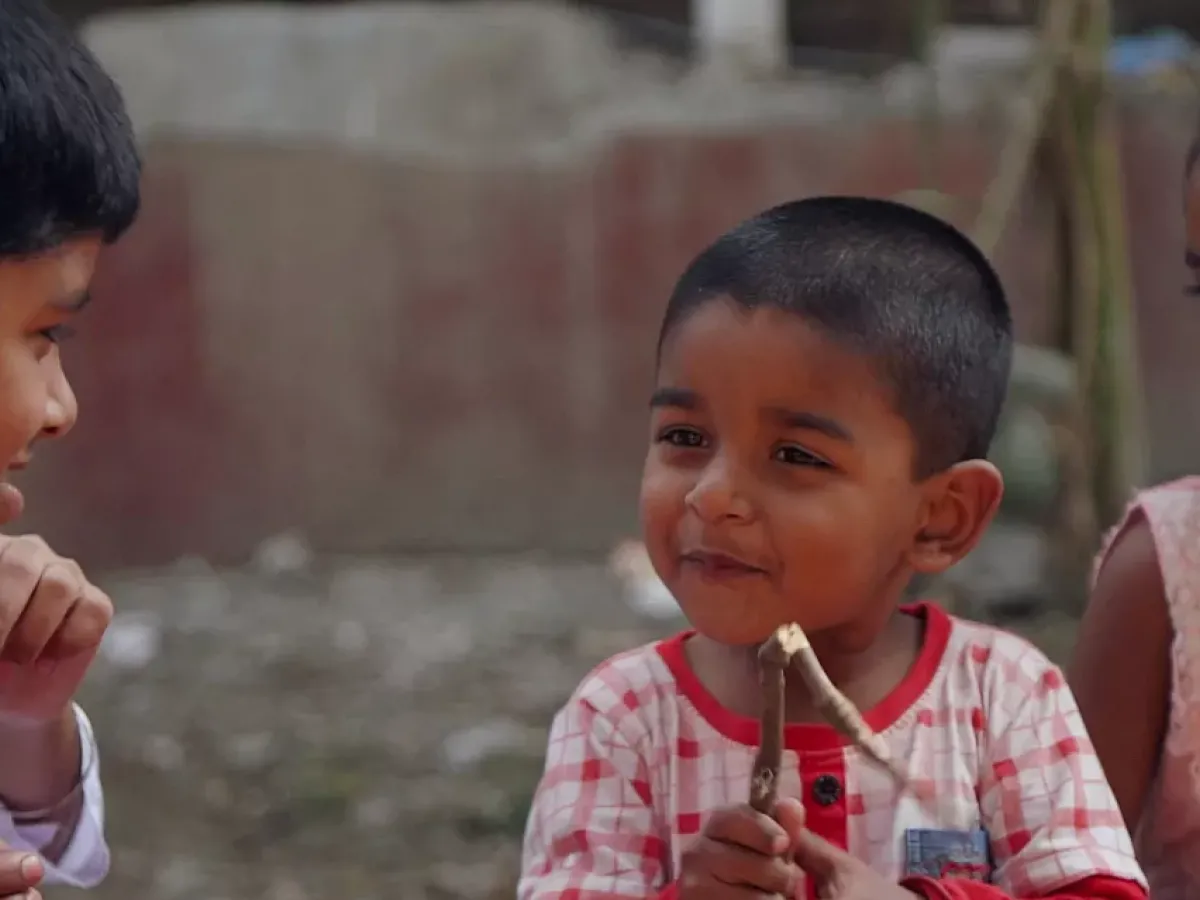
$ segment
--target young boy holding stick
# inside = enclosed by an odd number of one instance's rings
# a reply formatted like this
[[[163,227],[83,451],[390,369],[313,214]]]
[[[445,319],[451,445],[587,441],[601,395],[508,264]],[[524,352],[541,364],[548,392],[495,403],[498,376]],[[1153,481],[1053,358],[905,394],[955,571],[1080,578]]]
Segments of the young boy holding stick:
[[[1000,282],[983,255],[955,229],[931,216],[888,201],[834,197],[785,204],[756,216],[714,242],[686,270],[669,301],[660,335],[641,503],[645,543],[656,572],[680,604],[693,630],[612,658],[588,676],[553,722],[544,774],[529,817],[518,900],[739,900],[814,897],[860,900],[899,898],[1145,898],[1144,882],[1118,809],[1059,670],[1016,636],[953,618],[933,605],[900,605],[913,574],[942,572],[971,552],[1001,501],[1002,477],[986,457],[1008,386],[1012,339],[1010,314]],[[819,679],[786,672],[782,764],[772,778],[772,816],[749,804],[760,738],[760,646],[787,623],[799,624],[832,685],[861,711],[875,738],[868,754],[824,722],[829,698],[813,691]]]

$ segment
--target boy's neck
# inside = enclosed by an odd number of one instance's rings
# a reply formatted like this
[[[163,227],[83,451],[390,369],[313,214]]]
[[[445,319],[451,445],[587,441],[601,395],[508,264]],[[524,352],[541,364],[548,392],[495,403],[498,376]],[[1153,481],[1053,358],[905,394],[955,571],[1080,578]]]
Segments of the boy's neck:
[[[897,611],[889,619],[883,630],[868,647],[850,648],[834,634],[815,633],[810,635],[814,649],[831,680],[856,706],[865,711],[879,704],[898,686],[917,659],[924,637],[924,621],[920,617]],[[702,683],[724,707],[741,716],[756,717],[759,713],[761,695],[758,677],[757,648],[723,645],[697,634],[685,644],[688,663]],[[824,721],[799,673],[789,673],[786,710],[787,721],[791,723],[819,723]]]

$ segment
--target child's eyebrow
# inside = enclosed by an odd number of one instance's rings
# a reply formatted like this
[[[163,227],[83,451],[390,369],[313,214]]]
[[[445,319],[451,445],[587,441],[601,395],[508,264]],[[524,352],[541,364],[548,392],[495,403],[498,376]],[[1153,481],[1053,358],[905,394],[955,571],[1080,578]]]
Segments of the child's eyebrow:
[[[668,387],[663,387],[655,390],[650,399],[650,408],[672,407],[687,410],[695,410],[701,405],[698,395],[693,391],[687,389]]]
[[[839,422],[826,416],[810,412],[796,411],[778,407],[772,407],[767,410],[767,414],[786,428],[813,431],[823,434],[834,439],[849,443],[854,443],[854,438],[851,432]]]
[[[766,410],[766,414],[785,428],[814,431],[843,442],[854,443],[854,437],[848,429],[836,420],[816,413],[796,411],[780,407],[771,407]],[[671,387],[664,387],[656,389],[651,397],[650,404],[651,408],[669,407],[686,410],[696,410],[702,405],[699,396],[693,391],[687,389]]]
[[[90,303],[92,294],[87,290],[83,290],[68,294],[54,301],[53,306],[62,311],[70,313],[77,313]]]

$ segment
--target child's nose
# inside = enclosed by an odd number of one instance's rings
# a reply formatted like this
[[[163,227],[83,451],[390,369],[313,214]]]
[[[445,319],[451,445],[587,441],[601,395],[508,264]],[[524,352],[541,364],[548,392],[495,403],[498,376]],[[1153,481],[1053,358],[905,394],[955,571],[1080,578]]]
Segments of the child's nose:
[[[753,508],[740,482],[742,479],[733,464],[721,457],[717,457],[705,468],[696,484],[688,494],[686,500],[689,507],[704,521],[713,523],[725,520],[749,520],[752,516]]]
[[[42,433],[44,437],[54,438],[64,435],[72,428],[76,421],[78,413],[78,405],[76,397],[60,365],[54,365],[50,375]]]

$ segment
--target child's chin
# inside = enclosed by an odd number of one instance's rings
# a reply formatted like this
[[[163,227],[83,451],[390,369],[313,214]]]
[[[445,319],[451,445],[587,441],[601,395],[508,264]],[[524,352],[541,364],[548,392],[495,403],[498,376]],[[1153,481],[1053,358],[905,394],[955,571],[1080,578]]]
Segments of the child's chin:
[[[781,621],[776,621],[774,617],[760,618],[756,616],[734,615],[730,617],[729,610],[706,610],[702,611],[694,606],[690,609],[687,603],[681,603],[690,623],[698,633],[715,642],[729,646],[757,646],[765,642],[780,625],[788,623]]]

